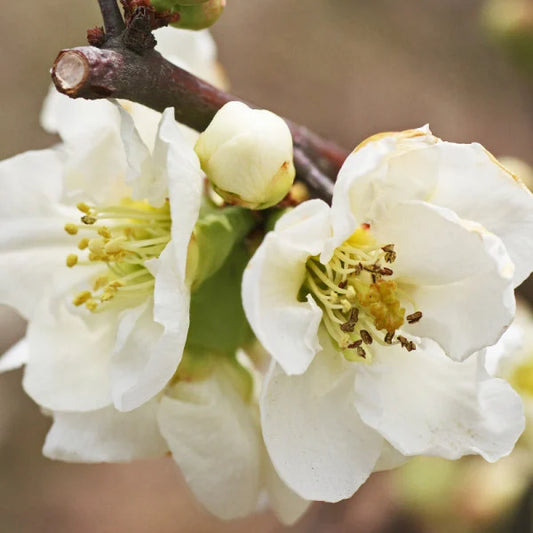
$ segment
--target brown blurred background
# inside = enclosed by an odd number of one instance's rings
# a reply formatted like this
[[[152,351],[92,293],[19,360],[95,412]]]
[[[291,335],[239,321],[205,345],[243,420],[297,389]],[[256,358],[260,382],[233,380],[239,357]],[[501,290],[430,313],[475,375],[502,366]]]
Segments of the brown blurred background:
[[[497,155],[518,156],[533,164],[533,112],[532,85],[487,38],[478,21],[482,0],[228,0],[228,7],[213,31],[235,94],[302,123],[350,149],[371,133],[415,127],[429,122],[436,135],[457,142],[477,140]],[[43,459],[39,452],[49,423],[21,390],[19,371],[0,376],[0,533],[89,532],[148,533],[249,531],[253,527],[256,533],[283,531],[270,514],[231,523],[221,523],[207,515],[192,499],[169,459],[126,465],[64,465]],[[55,139],[39,129],[39,110],[49,84],[49,69],[59,49],[84,43],[85,29],[101,24],[96,0],[29,2],[3,2],[0,56],[1,85],[0,90],[0,159],[22,151],[49,146]],[[414,524],[402,523],[402,511],[393,503],[386,475],[375,476],[350,502],[334,505],[317,505],[292,531],[342,532],[415,531]],[[6,309],[0,307],[0,353],[23,333],[24,324]]]

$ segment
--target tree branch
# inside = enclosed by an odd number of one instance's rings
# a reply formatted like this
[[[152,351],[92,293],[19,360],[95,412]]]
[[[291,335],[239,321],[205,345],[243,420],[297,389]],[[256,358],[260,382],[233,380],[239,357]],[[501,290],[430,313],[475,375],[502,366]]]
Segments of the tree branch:
[[[161,112],[168,107],[174,107],[176,120],[198,131],[204,131],[218,110],[227,102],[239,99],[205,82],[166,60],[157,52],[145,44],[152,36],[148,28],[143,32],[130,32],[121,17],[115,0],[99,0],[107,31],[114,35],[108,45],[108,35],[102,48],[87,46],[64,50],[57,56],[52,69],[52,78],[57,90],[73,98],[98,99],[108,97],[121,98],[137,102]],[[331,197],[332,183],[347,155],[346,151],[296,123],[286,119],[293,138],[297,178],[306,183],[315,195],[329,201]],[[121,27],[124,28],[119,39],[114,37]],[[137,15],[143,16],[143,12],[138,10]]]
[[[118,37],[123,32],[126,27],[116,0],[98,0],[99,5],[104,23],[105,32],[107,38],[111,38]]]

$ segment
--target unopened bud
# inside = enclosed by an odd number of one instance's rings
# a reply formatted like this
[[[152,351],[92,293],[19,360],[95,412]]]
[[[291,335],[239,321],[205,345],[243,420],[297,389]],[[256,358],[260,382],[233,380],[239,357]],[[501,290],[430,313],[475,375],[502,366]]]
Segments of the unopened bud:
[[[253,209],[263,209],[276,204],[287,194],[294,180],[293,149],[291,132],[283,119],[268,111],[252,109],[240,102],[230,102],[220,109],[209,126],[200,136],[196,144],[195,149],[202,167],[213,187],[227,202]]]
[[[169,11],[172,13],[179,13],[179,20],[171,24],[172,26],[184,29],[199,30],[209,27],[217,21],[225,7],[226,0],[152,0],[151,5],[158,11]]]

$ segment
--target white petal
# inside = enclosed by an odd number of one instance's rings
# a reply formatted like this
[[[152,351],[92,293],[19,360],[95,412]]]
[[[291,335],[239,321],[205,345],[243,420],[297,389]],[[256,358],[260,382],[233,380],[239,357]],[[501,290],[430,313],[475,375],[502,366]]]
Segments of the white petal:
[[[299,496],[286,485],[281,479],[275,470],[265,449],[263,465],[263,474],[268,496],[268,501],[271,508],[279,520],[286,525],[292,525],[304,514],[310,505],[310,501],[304,499]]]
[[[446,357],[435,343],[426,340],[413,352],[407,352],[396,345],[375,349],[375,357],[371,364],[361,365],[357,373],[355,389],[356,395],[355,404],[363,420],[378,431],[403,455],[435,455],[454,460],[466,454],[479,454],[491,462],[510,453],[516,441],[525,427],[522,405],[519,397],[505,381],[489,377],[476,355],[461,363],[452,361]]]
[[[111,312],[93,315],[87,312],[87,319],[82,318],[83,314],[74,314],[62,304],[56,311],[43,302],[35,314],[35,318],[30,322],[26,336],[29,346],[29,357],[25,370],[23,385],[26,392],[43,408],[54,411],[90,411],[104,407],[111,403],[109,376],[109,361],[115,334],[112,326],[116,318]]]
[[[61,155],[56,149],[26,152],[0,162],[0,185],[2,192],[0,196],[0,214],[2,221],[6,219],[35,218],[57,216],[63,212],[60,203],[63,190],[62,180],[63,176]]]
[[[379,472],[394,469],[404,464],[409,458],[400,453],[400,452],[389,443],[384,439],[381,454],[375,466],[374,472]]]
[[[161,121],[153,157],[155,170],[159,181],[167,185],[171,211],[172,225],[171,229],[177,268],[181,279],[185,279],[186,271],[187,251],[192,233],[198,218],[203,187],[204,174],[201,170],[199,161],[192,148],[183,137],[178,124],[174,119],[173,109],[169,108],[164,111]]]
[[[522,282],[529,275],[533,268],[533,196],[524,185],[498,163],[483,147],[476,143],[467,145],[442,142],[431,149],[439,154],[434,159],[438,164],[438,184],[429,201],[452,209],[462,218],[479,222],[488,230],[501,238],[516,268],[514,278],[515,286]]]
[[[390,208],[385,217],[378,220],[372,226],[379,242],[395,243],[398,256],[392,267],[400,287],[409,294],[423,314],[422,320],[414,325],[405,324],[405,330],[419,337],[429,337],[437,341],[452,359],[462,360],[474,352],[497,341],[514,316],[514,293],[512,284],[513,266],[500,240],[480,226],[462,221],[451,211],[422,202],[407,202]]]
[[[128,310],[122,313],[111,365],[113,394],[113,400],[116,408],[122,411],[129,411],[138,407],[161,391],[175,372],[181,359],[188,331],[190,294],[188,288],[180,278],[175,268],[173,244],[171,243],[165,249],[157,260],[150,262],[156,275],[154,297],[140,306]]]
[[[6,351],[0,358],[0,372],[4,372],[20,368],[28,361],[29,353],[29,348],[27,340],[23,338]]]
[[[152,401],[129,413],[122,413],[111,407],[84,413],[53,413],[54,422],[47,435],[43,450],[45,457],[71,462],[127,462],[136,459],[161,456],[166,453],[168,448],[159,431],[157,419],[158,402]]]
[[[259,433],[248,407],[229,383],[216,374],[203,381],[186,383],[181,382],[171,389],[172,396],[165,396],[162,400],[158,418],[161,430],[176,461],[196,498],[212,513],[225,520],[247,515],[255,511],[260,487],[261,451]]]
[[[373,217],[376,210],[397,202],[414,198],[424,198],[432,190],[435,179],[427,170],[431,168],[427,159],[420,148],[433,145],[436,141],[427,128],[403,132],[377,135],[366,140],[346,159],[336,180],[332,203],[332,223],[334,231],[333,237],[327,244],[322,262],[328,261],[334,249],[350,236],[359,224],[366,222],[369,217]],[[423,177],[411,179],[413,168]]]
[[[121,105],[115,104],[120,114],[120,132],[125,151],[127,164],[126,179],[126,183],[132,188],[132,199],[137,200],[146,200],[155,206],[160,206],[165,200],[160,198],[161,191],[157,183],[153,184],[153,172],[151,155],[147,147],[142,140],[135,126],[132,116]]]
[[[280,219],[274,232],[268,234],[246,268],[243,278],[243,305],[248,320],[258,338],[266,349],[288,374],[296,374],[304,372],[317,352],[321,349],[317,336],[317,332],[322,316],[322,311],[310,296],[306,302],[298,302],[298,294],[304,280],[306,270],[305,263],[308,257],[319,254],[329,233],[329,207],[319,199],[304,203]]]
[[[63,141],[69,142],[82,140],[91,135],[97,130],[115,130],[118,135],[119,123],[119,117],[111,101],[103,99],[98,100],[74,99],[60,93],[51,85],[44,102],[41,114],[41,123],[44,129],[50,133],[56,133],[60,135]]]
[[[342,362],[339,354],[322,352],[318,355],[305,373],[299,376],[286,376],[278,365],[274,364],[265,380],[261,403],[262,426],[265,442],[275,469],[288,486],[305,499],[334,502],[350,497],[370,475],[381,452],[382,440],[379,434],[362,422],[353,405],[353,371]]]
[[[157,40],[156,50],[160,52],[166,59],[180,67],[213,84],[218,87],[224,88],[225,82],[225,78],[220,67],[216,61],[216,45],[211,35],[208,30],[195,31],[178,29],[169,27],[156,30],[154,34]]]

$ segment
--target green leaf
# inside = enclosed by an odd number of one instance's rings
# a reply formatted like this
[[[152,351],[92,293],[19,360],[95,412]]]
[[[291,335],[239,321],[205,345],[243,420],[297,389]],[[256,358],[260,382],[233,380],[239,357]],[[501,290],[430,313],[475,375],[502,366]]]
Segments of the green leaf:
[[[204,206],[194,230],[189,251],[190,257],[188,266],[192,283],[192,292],[196,291],[206,279],[210,277],[221,268],[236,244],[241,242],[253,227],[256,222],[254,215],[248,210],[240,207],[219,208],[215,209],[208,206]]]
[[[220,269],[213,275],[206,279],[199,289],[192,294],[190,316],[190,324],[186,347],[195,350],[206,350],[234,354],[236,350],[251,338],[251,331],[246,320],[241,300],[241,282],[243,272],[249,259],[249,255],[242,243],[238,243],[233,249]]]

